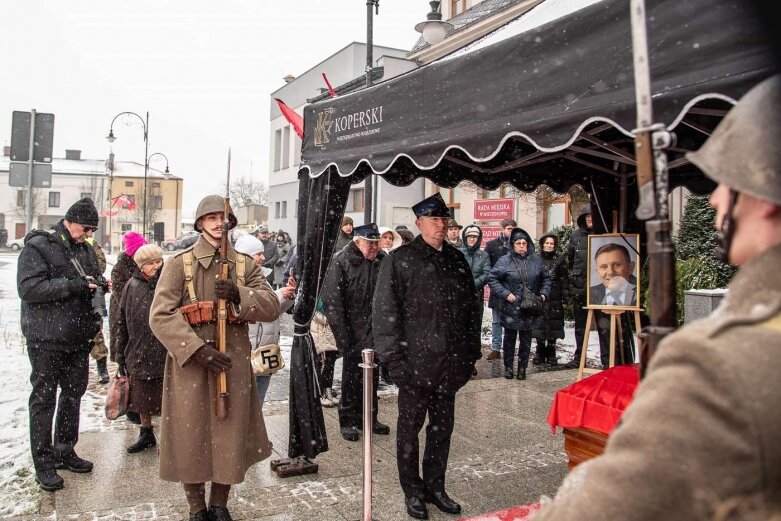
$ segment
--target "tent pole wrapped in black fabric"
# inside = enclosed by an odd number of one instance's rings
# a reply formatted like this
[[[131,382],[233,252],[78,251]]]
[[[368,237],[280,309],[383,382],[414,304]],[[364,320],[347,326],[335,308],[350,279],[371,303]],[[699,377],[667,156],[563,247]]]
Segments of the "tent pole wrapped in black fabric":
[[[309,328],[326,272],[331,259],[342,217],[349,193],[350,181],[332,170],[317,178],[310,178],[305,175],[301,176],[299,188],[298,217],[298,264],[296,268],[299,286],[293,315],[294,321],[294,336],[291,355],[289,414],[289,441],[288,454],[292,459],[301,456],[312,458],[328,450],[328,445],[323,414],[319,399],[320,395],[315,359],[316,355]]]

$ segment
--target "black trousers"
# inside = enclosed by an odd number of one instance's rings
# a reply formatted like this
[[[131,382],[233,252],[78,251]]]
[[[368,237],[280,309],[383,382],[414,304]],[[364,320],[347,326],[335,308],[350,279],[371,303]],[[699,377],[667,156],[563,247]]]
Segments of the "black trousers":
[[[52,469],[60,454],[67,454],[73,451],[78,439],[80,407],[81,399],[87,388],[89,372],[89,349],[76,352],[53,351],[37,348],[29,348],[28,353],[32,369],[30,379],[32,387],[29,403],[30,436],[32,457],[36,470]],[[52,423],[54,419],[54,434],[52,438]],[[60,390],[59,400],[57,396],[58,386]]]
[[[320,356],[317,357],[318,364],[320,364],[320,373],[321,379],[320,381],[321,391],[323,391],[327,388],[333,388],[333,380],[336,360],[339,356],[338,351],[328,351],[324,353],[324,359],[321,364]]]
[[[503,352],[504,367],[508,369],[513,369],[515,346],[516,338],[518,341],[518,370],[527,369],[531,346],[531,330],[517,330],[505,328],[502,348]]]
[[[401,486],[406,496],[422,497],[426,489],[432,492],[445,491],[445,476],[454,421],[455,394],[439,393],[410,386],[399,388],[398,407],[399,412],[397,430],[397,464]],[[427,425],[422,470],[422,480],[419,472],[419,443],[418,434],[423,426],[427,415],[429,420]]]
[[[360,352],[346,352],[343,358],[341,388],[338,411],[340,428],[351,427],[361,428],[363,420],[363,369],[358,365],[362,363],[362,357]],[[375,368],[373,375],[373,421],[376,421],[378,412],[378,397],[377,390],[379,383],[379,368]]]

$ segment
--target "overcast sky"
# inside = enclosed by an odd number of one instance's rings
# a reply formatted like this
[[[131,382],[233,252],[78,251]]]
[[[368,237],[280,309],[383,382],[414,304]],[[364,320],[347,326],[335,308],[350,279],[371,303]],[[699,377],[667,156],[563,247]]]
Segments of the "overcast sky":
[[[232,146],[232,175],[268,180],[269,94],[283,85],[286,73],[297,76],[353,41],[366,41],[366,0],[124,0],[15,0],[3,3],[3,35],[0,41],[3,71],[0,75],[0,142],[10,145],[11,115],[14,110],[55,113],[54,157],[64,157],[65,149],[81,149],[83,158],[105,159],[110,151],[106,137],[112,118],[122,111],[150,112],[149,152],[163,152],[169,159],[172,173],[185,179],[184,208],[186,214],[193,212],[199,198],[216,189],[225,173],[227,149]],[[426,0],[381,0],[379,16],[374,17],[374,44],[409,50],[418,38],[413,25],[423,20],[430,7]],[[135,118],[116,120],[114,149],[116,160],[133,160],[143,164],[144,147],[141,126]],[[164,163],[152,164],[163,170]]]

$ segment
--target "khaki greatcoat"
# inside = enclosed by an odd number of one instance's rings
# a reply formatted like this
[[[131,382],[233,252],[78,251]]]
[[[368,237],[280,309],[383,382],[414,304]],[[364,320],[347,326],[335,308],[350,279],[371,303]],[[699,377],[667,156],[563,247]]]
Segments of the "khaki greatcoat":
[[[247,468],[271,455],[271,445],[267,435],[250,360],[251,345],[247,324],[228,324],[226,353],[232,359],[232,368],[227,372],[229,399],[227,420],[218,420],[215,415],[216,377],[197,364],[188,362],[196,350],[215,337],[216,323],[191,327],[178,308],[190,302],[185,279],[182,252],[172,257],[164,265],[151,308],[149,321],[151,329],[168,351],[165,367],[160,434],[160,476],[163,480],[187,483],[200,483],[210,481],[226,484],[242,483]],[[241,300],[239,306],[233,306],[235,315],[247,322],[272,322],[279,317],[279,302],[260,271],[250,257],[245,256],[245,284],[239,286]],[[215,261],[215,250],[203,237],[187,250],[194,253],[193,280],[197,298],[202,301],[215,301],[214,285],[219,269]],[[236,282],[235,265],[237,252],[229,245],[230,278]]]

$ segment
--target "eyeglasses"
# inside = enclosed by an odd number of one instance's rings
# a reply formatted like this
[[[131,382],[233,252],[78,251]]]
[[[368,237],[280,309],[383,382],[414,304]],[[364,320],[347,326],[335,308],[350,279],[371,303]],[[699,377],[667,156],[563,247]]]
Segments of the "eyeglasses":
[[[93,232],[97,231],[97,227],[95,226],[88,226],[82,225],[83,229],[84,229],[85,233]]]

